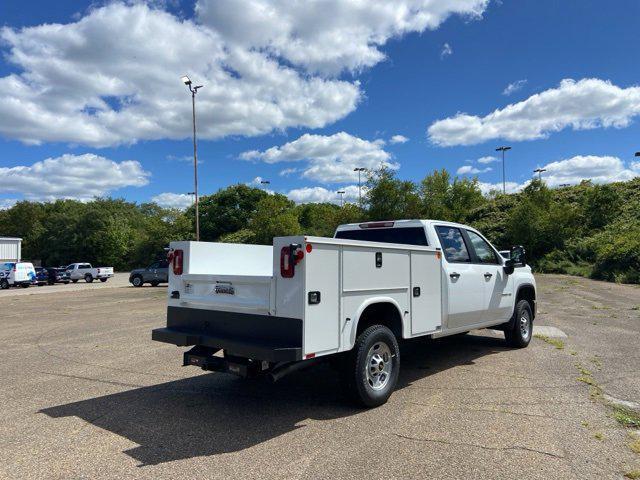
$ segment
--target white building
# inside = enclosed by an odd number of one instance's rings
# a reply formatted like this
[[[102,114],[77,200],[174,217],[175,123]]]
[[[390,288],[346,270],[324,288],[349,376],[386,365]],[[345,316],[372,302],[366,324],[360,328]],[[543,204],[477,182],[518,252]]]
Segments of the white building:
[[[15,262],[21,260],[21,244],[22,240],[21,238],[7,237],[0,237],[0,262]]]

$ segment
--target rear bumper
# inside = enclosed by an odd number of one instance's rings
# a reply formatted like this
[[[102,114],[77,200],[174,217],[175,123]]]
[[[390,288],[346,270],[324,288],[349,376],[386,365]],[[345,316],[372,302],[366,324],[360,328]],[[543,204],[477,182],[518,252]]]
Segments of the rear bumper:
[[[302,360],[302,323],[301,319],[198,309],[175,307],[168,307],[167,318],[167,327],[152,330],[152,340],[182,346],[200,345],[218,349],[224,349],[229,355],[273,362],[284,362]]]

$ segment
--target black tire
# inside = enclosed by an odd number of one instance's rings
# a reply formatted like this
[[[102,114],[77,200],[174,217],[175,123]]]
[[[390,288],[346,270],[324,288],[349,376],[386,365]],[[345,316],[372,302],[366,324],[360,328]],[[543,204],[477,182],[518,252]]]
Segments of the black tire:
[[[158,287],[158,286],[160,282],[156,281],[152,281],[151,284],[152,287]]]
[[[400,366],[400,354],[398,344],[394,334],[386,327],[382,325],[373,325],[362,332],[356,340],[353,348],[349,353],[345,363],[343,377],[348,391],[353,400],[362,406],[370,408],[379,406],[385,403],[393,392],[397,383]],[[375,382],[383,383],[376,386]],[[386,373],[384,368],[390,369]],[[379,360],[374,357],[379,355]]]
[[[527,300],[520,300],[515,307],[514,315],[511,320],[509,326],[505,330],[505,340],[510,347],[517,348],[522,348],[527,347],[531,340],[533,328],[533,317],[531,307]]]
[[[94,279],[92,278],[94,277],[90,274],[86,274],[84,277],[85,282],[88,283],[92,283]]]
[[[103,283],[107,282],[108,278],[100,278],[100,281]]]
[[[135,275],[131,280],[132,285],[135,287],[142,287],[144,283],[143,278],[139,275]]]
[[[77,279],[73,279],[72,281],[73,283],[77,283],[79,281]]]
[[[69,281],[64,281],[63,283],[66,285],[70,283]]]
[[[28,288],[30,285],[26,283],[22,283],[21,286],[23,288]]]
[[[10,287],[9,283],[7,279],[3,279],[1,280],[0,281],[0,289],[9,289]]]

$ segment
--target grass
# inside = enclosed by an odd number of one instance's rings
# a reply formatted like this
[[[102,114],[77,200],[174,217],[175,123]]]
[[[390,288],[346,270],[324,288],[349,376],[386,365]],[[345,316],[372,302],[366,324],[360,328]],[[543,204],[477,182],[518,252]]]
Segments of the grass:
[[[640,305],[635,305],[631,307],[631,310],[636,311],[640,310]]]
[[[547,343],[553,346],[557,349],[560,350],[564,349],[564,343],[561,339],[551,338],[547,336],[540,334],[535,334],[534,337],[535,337],[542,340]]]
[[[591,386],[596,386],[596,384],[591,376],[581,376],[577,378],[577,381],[579,381]]]
[[[626,427],[633,428],[640,428],[640,413],[625,407],[618,405],[612,405],[613,411],[613,416],[615,420],[622,425]]]
[[[593,437],[601,441],[604,439],[604,435],[600,432],[596,432]]]
[[[640,479],[640,470],[634,470],[624,474],[625,477],[631,480],[635,480]]]
[[[609,310],[612,308],[607,306],[601,305],[592,305],[591,308],[595,310]]]
[[[575,366],[578,370],[582,376],[592,376],[592,372],[583,367],[581,364],[577,363],[576,362]]]
[[[634,452],[637,454],[640,454],[640,438],[629,444],[629,448]]]

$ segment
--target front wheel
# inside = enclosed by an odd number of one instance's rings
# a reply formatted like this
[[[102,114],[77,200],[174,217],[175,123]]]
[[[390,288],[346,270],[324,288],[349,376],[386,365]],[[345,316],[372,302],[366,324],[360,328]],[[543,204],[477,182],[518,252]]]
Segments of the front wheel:
[[[385,403],[393,392],[397,383],[400,366],[400,354],[398,344],[394,334],[386,327],[382,325],[373,325],[362,332],[357,338],[353,349],[349,354],[345,367],[345,379],[348,390],[355,401],[366,407],[376,407]]]
[[[532,336],[533,324],[533,317],[530,305],[526,300],[520,300],[516,305],[514,313],[514,317],[511,322],[511,326],[505,329],[505,339],[508,345],[515,348],[523,348],[529,345]]]
[[[92,283],[93,281],[94,280],[92,275],[90,274],[86,274],[84,278],[86,283]]]
[[[73,279],[72,281],[73,283],[77,283],[78,281],[78,279]]]
[[[8,280],[4,279],[3,279],[1,280],[0,281],[0,289],[9,289],[10,287]]]
[[[107,281],[109,279],[107,278],[100,278],[100,281],[103,283]]]
[[[160,282],[156,281],[152,281],[151,284],[152,287],[158,287],[158,286]]]

